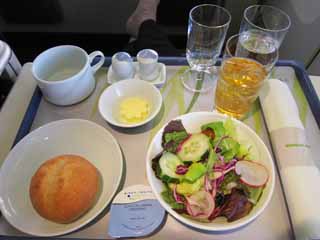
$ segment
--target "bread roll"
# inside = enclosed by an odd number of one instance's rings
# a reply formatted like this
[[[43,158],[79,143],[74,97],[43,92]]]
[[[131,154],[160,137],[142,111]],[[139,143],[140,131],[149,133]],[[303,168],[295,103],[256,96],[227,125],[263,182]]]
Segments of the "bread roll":
[[[36,211],[43,217],[58,223],[69,223],[77,219],[82,215],[94,204],[98,190],[99,180],[99,174],[97,170],[89,161],[82,157],[74,155],[61,155],[48,160],[40,166],[32,178],[30,186],[30,195],[31,201]]]

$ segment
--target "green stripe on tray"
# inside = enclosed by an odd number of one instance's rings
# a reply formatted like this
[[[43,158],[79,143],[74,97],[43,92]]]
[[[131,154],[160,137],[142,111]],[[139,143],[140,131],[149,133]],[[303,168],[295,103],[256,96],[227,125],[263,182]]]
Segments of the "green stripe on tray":
[[[284,146],[288,148],[295,147],[301,147],[310,148],[310,145],[304,144],[287,144]]]
[[[193,95],[188,107],[186,111],[185,112],[185,113],[189,113],[197,100],[200,94],[200,92],[195,92]],[[203,82],[204,81],[197,81],[196,88],[196,90],[200,90],[202,88]]]
[[[255,132],[259,135],[261,132],[262,128],[262,124],[263,120],[262,118],[261,107],[259,99],[257,98],[253,104],[250,111],[242,120],[243,121],[247,123],[248,123],[249,119],[252,118],[254,123],[254,128]]]
[[[163,109],[164,107],[163,114],[160,120],[154,119],[152,123],[152,129],[150,133],[149,143],[157,132],[163,125],[165,120],[167,119],[168,115],[172,109],[177,103],[178,107],[178,115],[184,114],[185,110],[184,93],[184,89],[181,85],[180,78],[181,76],[188,67],[184,66],[179,69],[171,78],[167,80],[165,84],[161,89],[160,91],[163,96]]]
[[[182,69],[181,67],[172,79],[168,81],[172,81],[172,86],[171,88],[173,93],[175,97],[176,102],[178,105],[179,115],[183,114],[185,110],[184,90],[180,79],[182,74],[185,72],[188,67],[182,67]]]
[[[304,126],[306,122],[306,120],[308,109],[308,103],[303,91],[301,87],[297,78],[295,77],[293,85],[293,94],[298,106],[299,112],[299,116]]]
[[[253,113],[254,123],[255,129],[257,134],[260,134],[262,129],[262,115],[260,110],[261,108],[259,99],[258,99],[254,102],[253,109],[254,115]]]

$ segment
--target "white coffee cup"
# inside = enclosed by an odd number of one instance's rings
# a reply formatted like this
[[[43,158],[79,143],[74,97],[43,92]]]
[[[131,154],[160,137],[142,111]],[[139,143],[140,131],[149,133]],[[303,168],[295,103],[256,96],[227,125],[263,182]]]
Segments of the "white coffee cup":
[[[95,87],[95,82],[94,73],[104,64],[104,54],[100,51],[95,51],[88,55],[85,50],[79,47],[70,45],[63,45],[48,49],[37,56],[32,65],[32,73],[45,99],[54,104],[63,106],[74,104],[83,100],[91,94]],[[93,66],[91,66],[92,59],[100,55],[100,60]]]
[[[159,74],[158,57],[158,53],[155,51],[151,49],[143,49],[137,54],[137,58],[139,65],[139,72],[140,78],[144,80],[151,81],[157,78]]]

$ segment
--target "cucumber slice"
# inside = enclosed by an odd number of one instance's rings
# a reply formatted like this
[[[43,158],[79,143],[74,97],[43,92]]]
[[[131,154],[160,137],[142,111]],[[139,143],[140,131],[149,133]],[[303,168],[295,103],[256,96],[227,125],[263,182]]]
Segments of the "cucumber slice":
[[[179,158],[183,161],[189,161],[196,162],[200,160],[201,160],[202,155],[208,151],[210,147],[209,138],[205,135],[201,133],[197,133],[199,134],[194,134],[185,141],[182,144],[178,153],[177,153]]]
[[[193,163],[189,168],[186,174],[185,175],[185,180],[189,181],[190,182],[194,182],[199,178],[201,177],[206,173],[207,169],[204,164],[198,163]]]
[[[161,170],[161,179],[166,182],[173,182],[178,179],[180,179],[184,176],[183,175],[179,175],[175,173],[177,165],[183,165],[183,163],[175,154],[168,152],[164,152],[159,161],[159,165]]]
[[[247,189],[249,193],[249,201],[250,201],[254,204],[256,204],[259,200],[261,196],[263,191],[263,187],[255,188],[247,187]]]
[[[173,178],[168,176],[164,174],[161,175],[161,180],[166,183],[168,184],[172,183],[170,184],[174,183],[178,183],[181,181],[177,178]]]
[[[204,187],[204,176],[201,176],[203,177],[197,179],[194,183],[183,182],[176,185],[177,194],[178,193],[184,195],[190,195],[195,193],[200,190],[203,185]]]

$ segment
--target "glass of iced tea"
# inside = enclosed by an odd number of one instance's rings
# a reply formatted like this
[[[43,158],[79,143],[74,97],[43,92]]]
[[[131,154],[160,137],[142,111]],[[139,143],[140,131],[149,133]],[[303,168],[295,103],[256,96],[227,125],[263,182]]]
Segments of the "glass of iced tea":
[[[239,41],[239,35],[234,35],[228,39],[225,50],[215,94],[215,99],[216,109],[220,112],[224,113],[236,118],[241,119],[250,109],[252,104],[258,96],[258,93],[264,81],[268,75],[268,67],[271,61],[275,61],[273,56],[266,56],[263,60],[247,53],[248,52],[242,54],[242,51],[238,51],[241,46]]]

